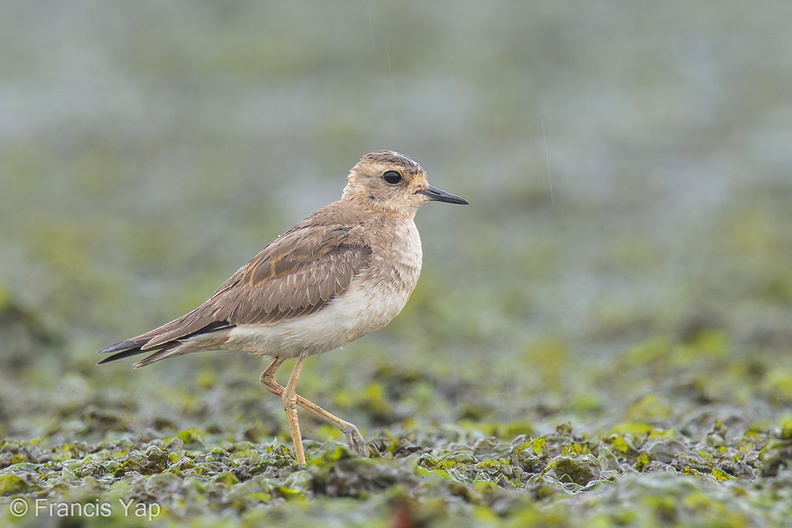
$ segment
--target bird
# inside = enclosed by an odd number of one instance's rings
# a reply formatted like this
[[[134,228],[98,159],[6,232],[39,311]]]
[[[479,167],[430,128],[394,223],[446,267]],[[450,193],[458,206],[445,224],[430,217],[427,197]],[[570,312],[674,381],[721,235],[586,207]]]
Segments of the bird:
[[[337,417],[295,392],[305,358],[338,348],[387,325],[402,311],[417,283],[422,265],[422,244],[414,220],[417,210],[429,201],[468,205],[469,201],[429,185],[425,169],[404,154],[389,150],[378,150],[364,155],[351,169],[340,199],[316,211],[274,240],[219,287],[204,303],[182,316],[152,330],[101,349],[100,354],[113,354],[98,363],[102,364],[141,354],[149,354],[132,365],[137,369],[165,359],[201,351],[240,352],[272,360],[258,380],[266,390],[281,397],[298,466],[306,463],[296,406],[300,406],[340,430],[353,453],[366,457],[365,441],[356,426]],[[274,378],[277,370],[289,359],[297,359],[285,387]]]

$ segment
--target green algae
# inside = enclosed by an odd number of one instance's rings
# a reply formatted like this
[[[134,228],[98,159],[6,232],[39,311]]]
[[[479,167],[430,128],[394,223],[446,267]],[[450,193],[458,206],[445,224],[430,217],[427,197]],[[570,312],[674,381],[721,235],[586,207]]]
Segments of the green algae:
[[[461,520],[464,526],[495,526],[502,522],[559,522],[565,527],[576,516],[602,526],[641,526],[651,518],[661,526],[692,522],[707,526],[751,526],[759,519],[776,522],[789,507],[773,503],[792,479],[789,446],[783,423],[765,429],[757,427],[740,435],[717,423],[708,434],[727,433],[720,445],[680,435],[668,457],[660,444],[671,440],[639,434],[578,434],[570,423],[539,437],[521,435],[509,441],[446,430],[425,436],[420,430],[391,431],[378,441],[397,442],[408,437],[415,448],[412,453],[391,449],[386,457],[362,458],[351,455],[344,445],[307,443],[308,467],[296,467],[287,446],[278,443],[257,444],[204,433],[205,448],[189,449],[179,442],[135,439],[120,451],[117,444],[53,444],[36,441],[38,462],[14,462],[10,454],[27,446],[24,442],[5,441],[2,449],[1,500],[7,506],[14,499],[29,497],[52,502],[76,501],[114,504],[119,496],[157,507],[159,523],[182,522],[199,516],[218,520],[232,513],[240,519],[257,517],[267,510],[273,520],[296,504],[311,508],[328,507],[342,518],[353,518],[359,504],[369,504],[367,518],[393,515],[394,494],[402,497],[411,517],[429,516],[436,500],[446,500],[445,518]],[[754,504],[774,505],[759,511]],[[737,511],[728,501],[737,501]]]

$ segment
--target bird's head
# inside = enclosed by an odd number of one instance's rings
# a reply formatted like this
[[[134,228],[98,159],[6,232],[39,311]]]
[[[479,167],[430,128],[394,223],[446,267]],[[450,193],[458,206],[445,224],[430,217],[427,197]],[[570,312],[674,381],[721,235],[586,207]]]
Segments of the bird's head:
[[[348,200],[376,208],[381,208],[401,215],[414,216],[420,206],[430,201],[437,201],[456,204],[468,204],[467,200],[433,187],[428,182],[426,173],[422,167],[410,158],[397,152],[386,150],[378,150],[365,155],[350,171],[347,184],[343,191],[342,200]]]

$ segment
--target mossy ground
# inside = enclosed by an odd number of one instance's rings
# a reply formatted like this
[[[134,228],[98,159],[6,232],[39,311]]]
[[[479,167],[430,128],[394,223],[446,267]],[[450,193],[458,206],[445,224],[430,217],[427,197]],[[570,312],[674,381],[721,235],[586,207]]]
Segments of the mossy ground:
[[[362,7],[356,2],[311,5],[293,2],[156,4],[24,2],[0,15],[3,118],[0,122],[0,526],[288,526],[741,527],[789,526],[792,513],[792,186],[788,116],[792,45],[787,4],[770,2],[762,9],[732,0],[718,5],[593,3],[431,3],[386,1]],[[421,281],[405,311],[385,330],[306,362],[299,393],[359,426],[369,442],[370,457],[351,457],[335,430],[301,415],[309,465],[296,468],[280,402],[257,384],[265,363],[252,357],[197,353],[133,372],[127,361],[97,367],[95,350],[188,311],[275,235],[340,194],[344,170],[375,147],[400,149],[427,167],[432,184],[470,199],[468,207],[428,206],[417,216],[426,255]],[[15,517],[21,500],[32,510]]]
[[[19,372],[20,382],[3,384],[6,439],[0,443],[0,490],[5,506],[18,497],[35,504],[111,504],[110,517],[83,517],[87,526],[150,524],[200,526],[220,524],[306,526],[324,519],[337,526],[441,525],[456,526],[783,526],[792,514],[792,437],[788,361],[770,354],[746,354],[744,347],[728,345],[725,335],[708,328],[681,343],[654,339],[628,347],[605,370],[566,359],[561,389],[554,384],[522,386],[523,369],[556,369],[559,342],[538,344],[523,362],[514,361],[508,373],[491,372],[471,358],[458,376],[451,379],[411,361],[397,362],[386,354],[374,356],[365,368],[306,375],[303,392],[364,425],[371,456],[362,459],[349,453],[335,431],[304,417],[308,467],[296,467],[277,400],[262,392],[248,368],[222,368],[221,360],[201,356],[185,367],[199,366],[190,379],[167,382],[168,373],[135,372],[133,381],[122,367],[98,377],[88,361],[79,360],[70,373]],[[154,508],[129,516],[121,500]],[[5,513],[5,519],[36,527],[41,519],[29,515],[16,520]]]

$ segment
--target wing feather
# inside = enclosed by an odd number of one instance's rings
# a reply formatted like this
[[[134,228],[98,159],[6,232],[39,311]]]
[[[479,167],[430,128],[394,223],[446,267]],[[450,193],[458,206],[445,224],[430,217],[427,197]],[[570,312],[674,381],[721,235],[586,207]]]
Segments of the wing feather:
[[[335,297],[344,293],[349,287],[354,277],[370,264],[371,247],[366,243],[361,226],[299,224],[295,228],[283,234],[233,275],[202,305],[181,317],[145,334],[129,339],[125,343],[135,344],[141,352],[162,347],[173,341],[186,337],[212,325],[219,327],[272,324],[317,312]]]

